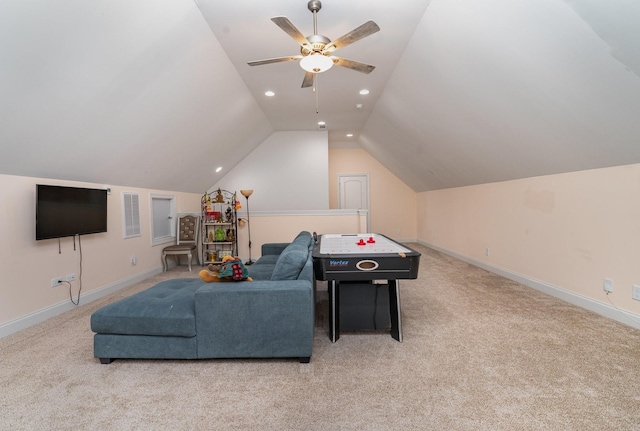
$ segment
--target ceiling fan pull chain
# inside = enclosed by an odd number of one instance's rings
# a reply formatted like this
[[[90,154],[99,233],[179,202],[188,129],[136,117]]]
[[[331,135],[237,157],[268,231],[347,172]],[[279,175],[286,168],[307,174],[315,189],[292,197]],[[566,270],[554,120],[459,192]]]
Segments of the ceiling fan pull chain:
[[[318,76],[317,75],[319,74],[315,74],[314,81],[313,92],[315,93],[316,105],[316,114],[319,114],[319,97],[317,89]]]

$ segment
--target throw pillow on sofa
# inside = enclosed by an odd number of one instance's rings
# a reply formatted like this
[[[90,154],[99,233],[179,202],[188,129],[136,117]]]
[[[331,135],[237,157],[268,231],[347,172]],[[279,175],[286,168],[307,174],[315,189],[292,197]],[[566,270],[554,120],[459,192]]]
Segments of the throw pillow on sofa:
[[[273,272],[271,276],[271,280],[293,280],[297,279],[307,260],[309,249],[310,235],[307,231],[305,235],[298,235],[298,237],[283,250],[276,262]]]
[[[292,243],[298,243],[302,244],[308,247],[310,243],[312,238],[311,233],[307,231],[302,231],[293,239]]]

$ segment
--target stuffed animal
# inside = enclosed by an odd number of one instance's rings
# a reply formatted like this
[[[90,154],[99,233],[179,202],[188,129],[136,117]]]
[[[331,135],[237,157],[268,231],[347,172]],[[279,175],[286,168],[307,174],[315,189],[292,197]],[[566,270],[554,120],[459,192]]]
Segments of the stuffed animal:
[[[203,281],[208,282],[240,281],[252,281],[252,278],[248,275],[248,271],[242,262],[239,257],[225,256],[222,261],[222,263],[218,269],[213,265],[210,264],[207,269],[204,269],[199,272],[199,276]]]

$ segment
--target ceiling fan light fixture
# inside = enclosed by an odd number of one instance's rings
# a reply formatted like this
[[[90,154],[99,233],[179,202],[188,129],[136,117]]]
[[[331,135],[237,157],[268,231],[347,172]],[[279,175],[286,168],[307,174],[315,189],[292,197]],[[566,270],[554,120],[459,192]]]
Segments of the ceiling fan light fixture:
[[[300,60],[300,65],[305,71],[315,73],[320,73],[325,71],[329,69],[333,66],[333,61],[331,58],[320,53],[313,53]]]

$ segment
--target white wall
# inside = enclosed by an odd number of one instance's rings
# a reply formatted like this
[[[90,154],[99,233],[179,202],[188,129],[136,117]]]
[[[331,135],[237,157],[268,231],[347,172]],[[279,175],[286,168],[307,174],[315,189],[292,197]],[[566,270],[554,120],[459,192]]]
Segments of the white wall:
[[[338,174],[367,174],[369,178],[370,196],[370,231],[383,234],[400,241],[415,241],[417,237],[417,193],[415,192],[364,150],[360,148],[333,148],[329,150],[330,160],[329,166],[330,202],[331,208],[339,208],[339,195]]]
[[[3,217],[0,221],[0,276],[0,338],[40,322],[75,307],[69,300],[68,284],[50,288],[51,279],[73,273],[80,277],[80,244],[72,238],[35,241],[35,186],[39,183],[83,187],[102,188],[106,185],[16,176],[0,175],[0,207]],[[110,186],[111,192],[108,196],[108,232],[82,236],[82,291],[80,305],[144,279],[162,270],[161,253],[164,245],[151,246],[150,195],[157,194],[176,196],[176,212],[199,212],[201,195],[128,187]],[[301,230],[322,233],[347,233],[363,231],[364,219],[357,211],[313,210],[278,212],[257,212],[252,218],[252,259],[258,259],[261,245],[266,242],[289,242]],[[123,239],[122,192],[134,192],[140,195],[141,237]],[[239,228],[240,255],[245,259],[249,258],[248,239],[248,226]],[[79,279],[71,283],[75,300],[79,287]],[[131,256],[136,256],[137,264],[131,264]]]
[[[640,301],[632,299],[632,284],[640,285],[640,164],[622,166],[420,193],[418,197],[418,236],[421,241],[529,285],[640,328]],[[613,279],[614,293],[605,294],[602,283],[605,278]]]
[[[250,211],[321,210],[329,208],[328,169],[328,133],[324,131],[313,132],[293,131],[283,131],[274,133],[209,189],[211,191],[220,188],[231,191],[237,191],[245,212],[247,200],[238,193],[242,189],[253,189],[254,193],[250,198]]]
[[[69,300],[69,287],[65,284],[52,288],[50,279],[74,273],[80,275],[80,250],[77,239],[75,250],[73,237],[63,238],[59,241],[53,240],[35,241],[35,185],[39,183],[82,187],[103,188],[104,184],[84,183],[17,176],[0,175],[0,239],[0,337],[71,308]],[[176,212],[199,211],[200,195],[129,187],[111,186],[111,193],[108,197],[108,232],[82,236],[82,289],[81,304],[101,290],[124,286],[162,270],[161,255],[163,245],[151,246],[150,205],[150,194],[155,193],[176,196]],[[138,192],[140,200],[141,237],[123,239],[122,192]],[[80,279],[72,282],[72,291],[75,299],[80,285]],[[130,258],[135,255],[138,262],[133,266]]]
[[[366,212],[363,216],[356,210],[309,210],[307,211],[296,211],[272,213],[264,212],[251,213],[251,253],[249,253],[248,240],[248,225],[240,226],[238,235],[239,247],[239,255],[244,260],[248,260],[250,256],[254,261],[261,256],[261,246],[266,243],[277,242],[290,242],[302,229],[319,235],[327,233],[366,233]]]

